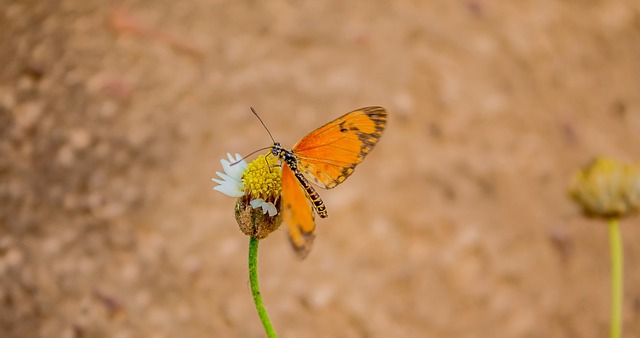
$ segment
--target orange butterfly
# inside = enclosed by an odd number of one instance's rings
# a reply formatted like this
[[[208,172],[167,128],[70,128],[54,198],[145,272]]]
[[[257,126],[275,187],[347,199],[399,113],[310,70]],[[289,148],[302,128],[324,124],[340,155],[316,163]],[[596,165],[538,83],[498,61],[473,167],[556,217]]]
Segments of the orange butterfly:
[[[302,139],[290,150],[285,149],[276,141],[271,148],[271,154],[279,157],[284,164],[282,168],[282,195],[283,217],[289,228],[289,238],[294,249],[300,258],[305,258],[309,252],[315,236],[314,210],[322,219],[328,216],[324,203],[310,182],[324,189],[331,189],[341,183],[353,173],[354,169],[375,146],[386,126],[387,113],[383,107],[372,106],[359,109],[346,114],[313,131]]]

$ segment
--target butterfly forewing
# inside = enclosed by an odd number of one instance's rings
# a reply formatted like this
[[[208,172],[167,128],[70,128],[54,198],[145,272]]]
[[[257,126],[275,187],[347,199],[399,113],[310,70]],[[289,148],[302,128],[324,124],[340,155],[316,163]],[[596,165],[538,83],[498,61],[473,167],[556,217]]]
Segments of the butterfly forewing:
[[[341,183],[352,174],[356,165],[362,161],[378,141],[386,126],[387,114],[384,108],[374,106],[356,110],[342,116],[313,131],[297,143],[292,149],[298,161],[298,166],[300,170],[308,179],[322,188],[329,189]]]

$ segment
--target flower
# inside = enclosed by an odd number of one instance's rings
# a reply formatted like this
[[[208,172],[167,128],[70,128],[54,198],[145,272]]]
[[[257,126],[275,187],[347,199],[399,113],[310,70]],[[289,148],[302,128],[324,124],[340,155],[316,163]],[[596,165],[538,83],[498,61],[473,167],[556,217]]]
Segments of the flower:
[[[227,153],[229,160],[221,159],[224,173],[219,172],[215,173],[222,179],[212,178],[214,182],[219,183],[213,189],[221,192],[228,196],[238,198],[235,210],[236,219],[242,232],[252,237],[261,239],[278,228],[282,221],[282,217],[280,213],[280,196],[282,188],[281,179],[281,169],[277,163],[278,159],[270,154],[261,155],[248,165],[238,153],[235,157]]]
[[[587,215],[608,218],[624,216],[640,208],[640,168],[633,165],[621,163],[608,159],[601,158],[594,161],[583,169],[576,172],[569,188],[569,192],[574,200],[580,204]]]

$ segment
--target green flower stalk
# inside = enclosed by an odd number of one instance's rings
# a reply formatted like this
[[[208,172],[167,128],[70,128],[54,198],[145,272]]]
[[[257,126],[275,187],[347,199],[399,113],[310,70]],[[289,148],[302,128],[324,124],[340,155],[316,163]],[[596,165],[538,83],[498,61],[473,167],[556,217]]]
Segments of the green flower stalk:
[[[622,243],[617,219],[613,218],[609,220],[609,236],[611,252],[611,317],[610,338],[616,338],[621,337],[622,327],[622,305],[623,283],[623,256]]]
[[[258,250],[259,240],[253,237],[250,237],[249,254],[249,267],[250,283],[255,306],[268,338],[273,338],[277,337],[270,320],[263,302],[259,287],[257,265]]]
[[[575,174],[569,189],[571,196],[582,208],[586,215],[593,217],[602,218],[608,221],[611,256],[611,317],[610,338],[621,338],[622,328],[623,260],[623,247],[619,227],[619,219],[638,210],[640,206],[640,167],[607,159],[598,159]]]
[[[232,197],[238,197],[235,209],[235,217],[241,231],[250,237],[248,260],[250,283],[255,306],[266,333],[269,338],[277,337],[265,308],[259,288],[258,273],[258,250],[259,240],[265,238],[272,232],[278,229],[282,222],[282,215],[280,211],[281,201],[280,196],[282,187],[281,180],[281,170],[277,163],[277,157],[262,155],[248,164],[237,153],[235,158],[228,153],[229,160],[221,160],[225,173],[217,172],[218,178],[211,179],[219,185],[213,189]]]

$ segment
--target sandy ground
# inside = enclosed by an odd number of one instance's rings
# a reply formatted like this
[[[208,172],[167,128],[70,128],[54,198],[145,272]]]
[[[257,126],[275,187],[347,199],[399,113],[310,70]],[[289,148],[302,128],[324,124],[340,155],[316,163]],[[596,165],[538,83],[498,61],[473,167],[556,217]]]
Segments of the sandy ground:
[[[0,0],[0,337],[263,337],[249,289],[246,262],[248,238],[239,232],[233,216],[234,200],[212,190],[211,179],[227,152],[246,154],[271,142],[248,108],[255,106],[277,139],[288,147],[316,127],[357,107],[382,104],[390,113],[388,129],[377,147],[341,187],[321,192],[331,217],[318,221],[318,235],[309,258],[301,262],[293,255],[283,228],[260,243],[261,290],[276,329],[282,337],[605,337],[609,329],[609,258],[606,225],[583,217],[567,196],[566,187],[572,172],[600,154],[626,161],[640,160],[640,1],[396,1],[392,2],[294,1],[72,1]],[[622,220],[626,259],[624,306],[625,338],[640,336],[640,217]]]

